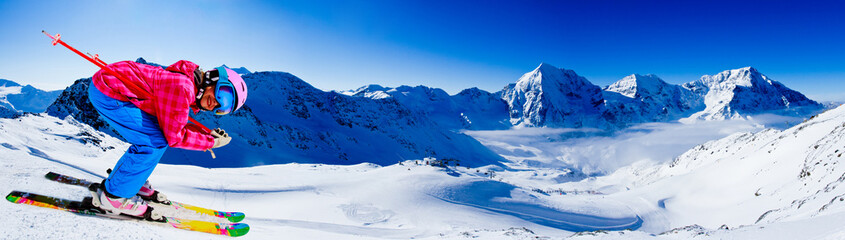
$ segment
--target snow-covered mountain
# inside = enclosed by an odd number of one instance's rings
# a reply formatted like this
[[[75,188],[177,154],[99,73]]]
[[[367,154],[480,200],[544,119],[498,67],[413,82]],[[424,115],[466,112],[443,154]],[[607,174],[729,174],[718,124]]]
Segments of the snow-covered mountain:
[[[517,126],[524,127],[537,127],[596,128],[606,130],[616,130],[641,123],[673,121],[683,119],[721,120],[746,117],[757,114],[768,113],[796,116],[807,116],[825,107],[761,74],[751,67],[726,71],[714,76],[705,76],[698,80],[681,85],[669,84],[654,75],[630,75],[602,89],[570,70],[555,67],[544,62],[534,70],[525,74],[515,83],[507,85],[501,92],[490,93],[477,89],[468,89],[452,97],[441,89],[424,86],[391,88],[373,84],[354,90],[339,92],[345,95],[375,99],[393,98],[411,110],[424,113],[440,125],[451,129],[496,130]]]
[[[159,67],[164,69],[168,66],[161,65],[156,63],[146,61],[143,57],[140,57],[136,59],[135,62],[149,65]]]
[[[459,159],[463,165],[478,166],[497,164],[501,157],[490,151],[471,137],[440,127],[431,117],[409,109],[393,98],[375,99],[352,97],[334,92],[323,92],[291,74],[282,72],[258,72],[242,76],[249,85],[250,97],[245,105],[250,108],[242,114],[218,118],[208,115],[197,115],[198,120],[211,126],[221,126],[226,129],[235,129],[245,142],[235,143],[248,147],[261,149],[263,157],[258,159],[277,157],[285,162],[310,162],[344,164],[367,162],[385,165],[408,159],[417,159],[426,156]],[[253,159],[258,157],[246,156],[236,147],[229,150],[239,158]],[[221,157],[228,154],[223,150]]]
[[[460,129],[464,125],[457,110],[456,112],[457,104],[451,98],[449,94],[442,89],[423,86],[412,87],[408,86],[402,86],[395,88],[388,88],[377,85],[369,85],[356,90],[352,96],[359,97],[365,97],[373,99],[392,99],[408,109],[424,116],[445,127],[453,129]]]
[[[340,91],[339,93],[350,96],[371,98],[374,99],[379,99],[388,98],[392,96],[386,92],[389,91],[393,88],[385,87],[375,84],[371,84],[359,88],[354,90]]]
[[[22,86],[19,84],[10,80],[0,79],[0,108],[5,108],[4,112],[24,112],[37,113],[44,112],[48,106],[52,103],[61,92],[60,90],[52,91],[46,91],[38,89],[30,85]]]
[[[0,118],[13,118],[17,117],[21,115],[22,114],[18,112],[4,107],[0,107]]]
[[[455,95],[451,96],[442,89],[423,86],[412,87],[408,86],[402,86],[395,88],[384,87],[379,85],[368,85],[355,90],[340,93],[351,96],[378,99],[392,98],[412,111],[417,111],[441,126],[448,129],[475,129],[479,130],[506,129],[511,126],[506,116],[508,109],[506,104],[498,95],[475,88],[466,89]]]
[[[507,116],[508,106],[506,102],[500,98],[499,94],[492,93],[476,88],[468,88],[451,97],[456,102],[466,129],[476,129],[493,130],[506,129],[512,127]]]
[[[516,83],[506,86],[501,93],[502,98],[508,103],[510,120],[513,125],[518,126],[539,127],[543,126],[552,127],[568,127],[572,128],[591,127],[607,129],[614,126],[615,122],[612,115],[609,115],[605,106],[601,88],[591,83],[584,77],[577,75],[574,71],[555,67],[549,64],[543,63],[534,70],[523,75]]]
[[[704,98],[705,109],[690,116],[689,119],[717,120],[739,118],[750,115],[775,111],[779,114],[804,115],[823,108],[821,104],[809,99],[801,93],[788,88],[782,84],[767,77],[751,66],[739,69],[727,70],[712,76],[708,75],[702,76],[699,80],[684,84],[683,86]]]
[[[714,120],[719,113],[705,114],[720,102],[724,109],[733,109],[729,118],[779,110],[788,111],[795,109],[819,109],[820,105],[749,68],[728,71],[713,77],[706,76],[700,80],[681,86],[668,84],[654,75],[631,75],[607,87],[604,91],[573,71],[542,64],[533,71],[522,76],[517,83],[507,86],[502,92],[492,93],[473,88],[451,96],[441,89],[423,86],[391,88],[373,85],[342,93],[321,91],[290,74],[281,72],[261,72],[242,74],[250,86],[250,98],[242,112],[219,118],[201,114],[195,117],[208,126],[220,126],[237,136],[232,148],[216,151],[220,159],[209,161],[207,153],[171,150],[164,158],[165,162],[211,166],[249,166],[263,164],[293,162],[312,162],[346,164],[365,162],[388,164],[405,159],[426,157],[457,158],[471,165],[496,163],[502,158],[464,134],[453,132],[458,129],[487,130],[505,129],[515,126],[593,128],[614,130],[639,123],[676,120],[688,116],[709,116]],[[67,89],[47,111],[51,115],[61,117],[70,115],[103,131],[113,133],[91,108],[84,91],[91,79],[82,79]],[[253,151],[229,150],[238,148],[260,149],[261,155],[255,155]],[[717,97],[725,98],[716,102]]]
[[[408,159],[420,159],[425,157],[450,158],[460,160],[462,165],[471,166],[497,165],[502,158],[489,150],[469,136],[446,129],[434,123],[433,119],[417,111],[412,111],[394,99],[376,99],[352,97],[334,92],[322,92],[293,75],[282,72],[258,72],[241,75],[249,85],[249,98],[242,109],[230,115],[219,117],[203,112],[193,117],[210,128],[219,127],[225,129],[234,138],[228,147],[214,150],[218,159],[210,159],[209,153],[173,149],[166,152],[161,162],[180,164],[189,164],[208,167],[233,167],[295,162],[304,163],[354,164],[365,162],[385,165]],[[91,80],[87,78],[79,80],[65,91],[48,111],[49,115],[60,117],[71,116],[106,132],[111,132],[87,100],[86,90]]]
[[[655,209],[663,220],[672,223],[666,228],[673,228],[696,224],[713,230],[723,225],[733,228],[745,225],[782,223],[793,221],[808,221],[818,217],[845,214],[845,174],[845,165],[841,164],[845,153],[845,106],[840,106],[786,130],[767,129],[756,133],[737,133],[724,138],[699,145],[679,156],[672,162],[652,167],[631,166],[620,170],[609,176],[596,179],[595,183],[619,182],[623,183],[613,187],[596,187],[607,193],[617,191],[616,197],[641,199],[660,207]],[[646,222],[655,220],[645,217]]]
[[[667,83],[653,74],[644,75],[632,74],[604,88],[605,103],[610,112],[616,116],[615,120],[630,123],[657,122],[674,120],[682,117],[686,117],[695,112],[703,110],[703,98],[690,90],[677,85]]]
[[[500,94],[509,104],[511,122],[517,126],[558,127],[591,127],[609,130],[622,128],[639,123],[670,121],[682,119],[722,120],[746,117],[757,114],[770,113],[795,116],[807,116],[824,108],[824,106],[816,102],[749,67],[725,71],[713,76],[704,75],[701,79],[681,85],[669,84],[654,75],[630,75],[606,87],[602,90],[571,70],[557,68],[544,63],[532,71],[524,74],[515,84],[507,85]]]
[[[113,136],[120,137],[118,133],[112,128],[108,124],[105,120],[101,119],[98,113],[88,99],[87,90],[90,85],[91,87],[92,78],[85,78],[77,80],[70,86],[63,91],[61,93],[51,105],[47,107],[46,114],[64,119],[69,116],[78,121],[89,125],[100,131],[108,133]],[[141,57],[139,60],[143,60]]]
[[[17,83],[9,80],[4,79],[0,79],[0,87],[14,87],[19,86],[21,85]]]

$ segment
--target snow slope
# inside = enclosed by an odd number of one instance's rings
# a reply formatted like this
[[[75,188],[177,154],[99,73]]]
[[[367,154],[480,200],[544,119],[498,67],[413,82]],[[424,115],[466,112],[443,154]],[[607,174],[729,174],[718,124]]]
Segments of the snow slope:
[[[618,199],[638,199],[642,204],[630,203],[644,219],[643,231],[660,231],[694,225],[701,226],[704,232],[721,235],[712,231],[723,226],[734,228],[746,226],[743,231],[759,226],[787,226],[792,229],[802,228],[817,229],[823,226],[827,232],[841,236],[844,229],[839,225],[826,224],[807,228],[808,223],[819,223],[821,219],[841,219],[845,213],[845,189],[840,187],[845,179],[845,168],[840,164],[845,150],[845,107],[840,106],[786,130],[767,129],[756,133],[737,133],[725,138],[701,144],[676,158],[673,162],[652,167],[633,165],[606,176],[578,183],[566,183],[558,186],[565,189],[574,187],[600,189]],[[660,227],[650,223],[665,222]]]
[[[523,239],[552,236],[567,236],[582,230],[639,228],[643,221],[623,205],[609,206],[605,211],[585,211],[591,202],[562,205],[556,197],[488,178],[484,173],[487,169],[441,168],[416,164],[422,161],[407,161],[400,164],[383,167],[372,164],[345,165],[299,164],[272,165],[246,168],[222,168],[212,169],[193,166],[160,164],[150,179],[154,186],[171,198],[182,202],[224,210],[244,212],[248,217],[243,221],[251,225],[251,231],[243,239],[429,239],[452,239],[470,235],[496,239]],[[83,188],[48,181],[43,176],[48,170],[94,180],[100,179],[129,145],[69,118],[64,120],[44,115],[30,115],[15,119],[0,119],[0,192],[20,190],[72,199],[82,198],[88,194]],[[4,202],[0,206],[4,228],[0,229],[2,236],[13,239],[62,237],[70,239],[211,239],[217,236],[148,225],[82,216],[54,210]]]
[[[845,219],[841,198],[842,166],[838,164],[845,134],[845,107],[840,107],[786,131],[768,130],[751,134],[737,134],[693,148],[671,164],[652,167],[635,165],[607,176],[576,183],[524,185],[509,182],[543,171],[522,170],[501,172],[500,168],[437,168],[418,164],[414,160],[383,167],[372,164],[345,165],[301,164],[272,165],[246,168],[204,168],[193,166],[160,164],[150,179],[156,188],[183,202],[225,210],[244,211],[253,230],[242,239],[457,239],[469,238],[490,239],[756,239],[837,238],[845,235],[840,223]],[[15,119],[0,119],[0,192],[21,190],[73,199],[87,195],[84,189],[51,182],[43,178],[44,172],[53,171],[95,180],[103,176],[128,145],[69,118],[64,120],[44,115],[28,115]],[[72,239],[223,239],[212,235],[76,215],[70,213],[6,202],[0,204],[4,227],[0,233],[11,239],[61,237]],[[489,169],[497,172],[493,178],[485,174]]]

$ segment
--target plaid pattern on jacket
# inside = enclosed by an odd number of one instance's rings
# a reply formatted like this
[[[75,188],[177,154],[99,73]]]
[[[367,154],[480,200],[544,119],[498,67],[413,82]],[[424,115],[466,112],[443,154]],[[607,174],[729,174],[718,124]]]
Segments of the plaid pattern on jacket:
[[[199,108],[195,105],[195,98],[198,93],[194,83],[194,72],[199,66],[189,61],[181,60],[171,65],[165,70],[154,66],[127,61],[118,62],[107,65],[108,68],[121,75],[133,82],[143,90],[137,92],[132,88],[128,87],[118,78],[107,73],[103,70],[98,71],[93,77],[93,85],[105,95],[120,101],[130,102],[143,111],[156,117],[159,125],[167,140],[168,146],[192,150],[203,150],[210,149],[213,145],[213,137],[196,125],[188,123],[189,111],[199,112]]]

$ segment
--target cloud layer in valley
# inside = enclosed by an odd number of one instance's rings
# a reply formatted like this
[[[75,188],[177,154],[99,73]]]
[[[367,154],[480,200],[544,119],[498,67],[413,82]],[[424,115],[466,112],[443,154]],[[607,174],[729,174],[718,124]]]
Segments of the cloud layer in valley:
[[[719,121],[701,121],[689,123],[646,123],[612,134],[593,129],[535,128],[522,128],[498,131],[465,131],[465,133],[477,139],[483,144],[512,162],[514,166],[526,166],[552,168],[571,168],[589,175],[602,175],[636,162],[645,161],[651,163],[665,163],[695,146],[711,140],[715,140],[739,132],[755,132],[767,127],[782,128],[799,123],[803,119],[773,115],[756,115],[747,119]]]

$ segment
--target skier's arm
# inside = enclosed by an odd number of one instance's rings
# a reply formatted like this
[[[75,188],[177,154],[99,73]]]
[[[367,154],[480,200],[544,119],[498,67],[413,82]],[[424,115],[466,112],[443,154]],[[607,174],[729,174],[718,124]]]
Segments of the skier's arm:
[[[210,149],[214,143],[213,137],[196,126],[188,123],[190,105],[190,101],[193,97],[193,93],[184,85],[172,84],[176,86],[169,86],[161,89],[162,92],[156,94],[157,100],[156,109],[159,125],[167,141],[169,146],[174,147],[191,150],[203,150]]]

